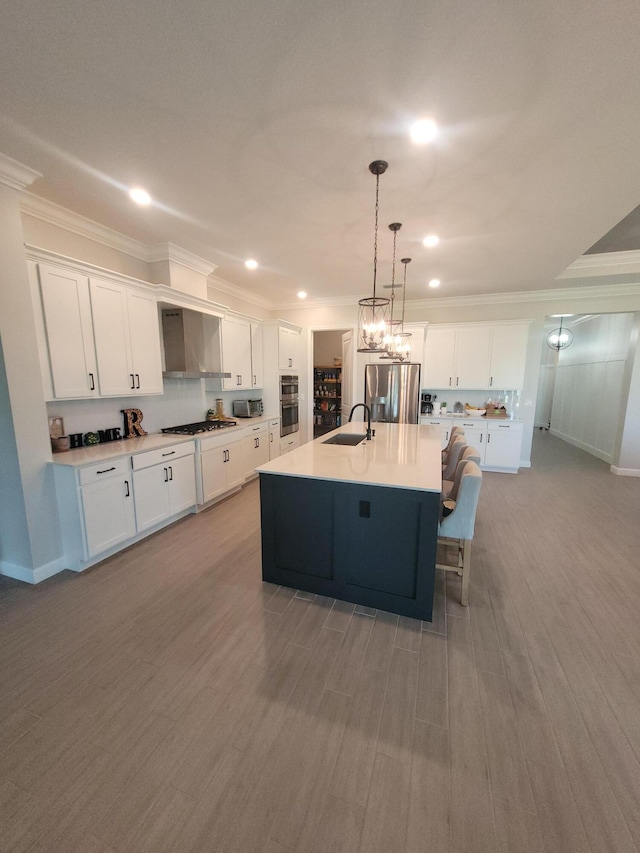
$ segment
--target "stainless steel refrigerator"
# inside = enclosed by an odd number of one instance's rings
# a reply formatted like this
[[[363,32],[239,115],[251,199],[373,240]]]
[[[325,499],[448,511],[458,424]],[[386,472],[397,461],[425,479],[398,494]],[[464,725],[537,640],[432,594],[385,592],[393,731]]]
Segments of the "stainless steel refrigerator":
[[[365,366],[365,402],[371,408],[371,421],[395,423],[418,423],[420,392],[420,364],[387,363],[369,364]]]

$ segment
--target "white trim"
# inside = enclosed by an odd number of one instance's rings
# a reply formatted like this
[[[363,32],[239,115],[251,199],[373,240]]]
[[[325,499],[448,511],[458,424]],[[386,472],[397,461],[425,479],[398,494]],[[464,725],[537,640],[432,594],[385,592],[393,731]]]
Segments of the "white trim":
[[[640,469],[620,468],[614,465],[610,466],[611,473],[621,476],[640,477]]]
[[[0,183],[17,190],[22,191],[34,181],[42,176],[40,173],[21,163],[5,155],[0,153]]]
[[[552,435],[599,459],[604,462],[611,464],[612,458],[612,454],[609,454],[557,430],[551,427],[549,431],[551,435]]]
[[[31,569],[4,561],[0,561],[0,575],[31,584],[37,584],[62,571],[66,568],[65,559],[62,557],[35,569]]]
[[[560,279],[594,276],[631,274],[640,273],[640,250],[635,250],[584,255],[575,260],[568,268],[556,278]]]
[[[74,259],[56,252],[29,244],[25,244],[26,259],[38,262],[44,261],[51,264],[73,269],[79,271],[88,276],[98,275],[107,277],[111,280],[129,284],[141,285],[148,289],[153,289],[159,286],[150,282],[135,278],[82,260]]]
[[[270,311],[276,310],[275,303],[253,292],[232,284],[214,275],[209,277],[207,286],[237,298],[251,303]],[[300,307],[299,304],[294,307]]]
[[[30,193],[25,193],[20,200],[20,207],[23,214],[62,228],[77,235],[122,252],[143,261],[148,262],[149,250],[143,243],[69,210],[53,202]]]
[[[172,261],[178,263],[182,266],[209,277],[215,270],[218,266],[170,242],[150,246],[147,251],[147,261],[151,263],[163,261]]]

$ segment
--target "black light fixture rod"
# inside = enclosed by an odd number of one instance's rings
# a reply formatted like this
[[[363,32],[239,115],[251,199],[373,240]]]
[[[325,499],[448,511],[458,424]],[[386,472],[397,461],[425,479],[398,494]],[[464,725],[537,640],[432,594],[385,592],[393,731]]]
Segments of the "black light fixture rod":
[[[375,301],[376,295],[377,267],[377,250],[378,228],[379,196],[379,176],[384,173],[388,167],[388,162],[381,160],[376,160],[369,164],[369,169],[376,177],[376,190],[375,213],[374,240],[373,282],[373,298]]]

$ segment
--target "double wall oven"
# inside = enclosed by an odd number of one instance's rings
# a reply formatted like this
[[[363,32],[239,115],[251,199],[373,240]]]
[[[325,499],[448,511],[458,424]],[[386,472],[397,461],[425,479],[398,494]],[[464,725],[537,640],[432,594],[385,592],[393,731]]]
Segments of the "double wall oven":
[[[280,405],[281,427],[281,437],[297,432],[299,429],[299,377],[296,375],[280,375]]]

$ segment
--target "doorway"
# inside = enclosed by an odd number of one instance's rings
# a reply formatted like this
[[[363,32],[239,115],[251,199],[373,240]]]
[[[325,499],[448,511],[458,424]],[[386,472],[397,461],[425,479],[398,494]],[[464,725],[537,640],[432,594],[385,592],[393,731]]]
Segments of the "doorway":
[[[312,401],[311,422],[313,426],[313,437],[317,438],[339,427],[343,421],[343,380],[350,378],[343,375],[343,335],[353,330],[345,328],[313,331],[312,358]]]

